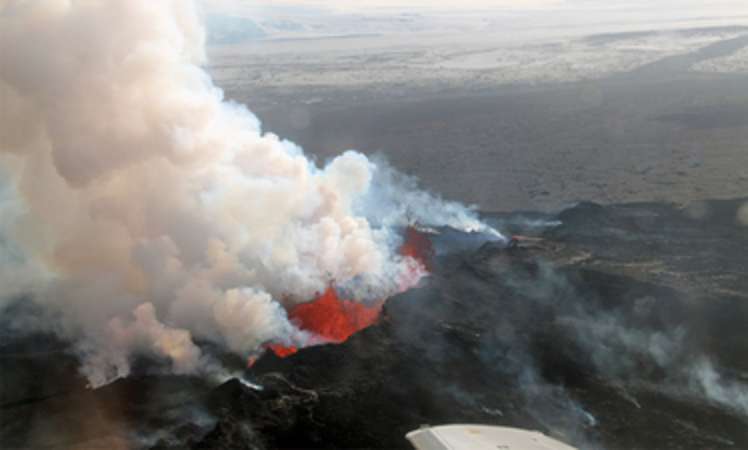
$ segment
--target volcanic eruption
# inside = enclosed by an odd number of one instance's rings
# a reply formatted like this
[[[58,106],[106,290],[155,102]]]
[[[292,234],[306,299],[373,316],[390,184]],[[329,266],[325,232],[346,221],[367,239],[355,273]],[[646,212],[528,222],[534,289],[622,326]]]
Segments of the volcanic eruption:
[[[334,285],[330,285],[326,290],[311,302],[295,305],[288,313],[290,321],[301,329],[310,333],[310,339],[302,345],[306,346],[327,343],[341,343],[346,341],[351,335],[376,323],[386,299],[375,301],[368,305],[347,299],[341,299]],[[426,273],[433,251],[429,237],[412,226],[405,229],[405,240],[400,249],[401,255],[410,258],[409,269],[401,274],[402,278],[399,284],[401,291],[405,291],[416,285]],[[286,357],[298,352],[298,347],[269,343],[266,347],[280,357]],[[250,366],[254,364],[256,358],[250,358]]]
[[[220,366],[205,348],[218,346],[240,356],[252,355],[268,344],[282,353],[317,340],[338,342],[376,319],[382,301],[417,282],[420,270],[407,241],[403,252],[401,230],[416,218],[419,224],[499,234],[481,221],[471,209],[420,190],[412,179],[351,150],[321,165],[306,157],[301,147],[262,130],[259,120],[244,106],[226,100],[201,66],[206,62],[205,35],[197,6],[191,1],[110,0],[82,1],[57,0],[27,1],[12,0],[0,3],[0,91],[4,112],[0,128],[3,211],[0,240],[12,256],[0,260],[2,301],[26,299],[42,310],[34,325],[73,343],[91,386],[99,386],[130,374],[133,355],[163,360],[174,374],[210,373]]]
[[[296,305],[289,312],[289,320],[303,330],[308,331],[313,334],[308,344],[323,343],[342,343],[355,333],[375,323],[378,318],[384,301],[379,301],[370,306],[353,301],[340,298],[335,288],[331,286],[322,294],[312,302]],[[299,349],[295,346],[284,346],[270,343],[267,347],[278,356],[285,357],[295,353]]]

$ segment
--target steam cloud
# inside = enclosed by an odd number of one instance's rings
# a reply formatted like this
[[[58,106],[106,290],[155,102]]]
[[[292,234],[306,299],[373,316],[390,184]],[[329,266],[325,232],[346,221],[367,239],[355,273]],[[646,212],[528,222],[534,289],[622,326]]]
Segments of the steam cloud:
[[[398,234],[393,231],[412,216],[427,225],[448,225],[462,229],[492,232],[468,208],[442,201],[418,190],[411,181],[351,150],[318,168],[297,145],[262,132],[258,119],[242,106],[226,101],[200,66],[205,62],[204,33],[195,4],[182,0],[38,0],[0,0],[0,100],[4,109],[0,125],[0,164],[3,172],[0,231],[0,297],[7,298],[28,292],[47,314],[45,325],[77,345],[86,375],[94,387],[129,374],[132,355],[145,354],[163,358],[177,374],[209,371],[213,364],[201,348],[203,341],[248,356],[268,340],[293,345],[308,338],[287,319],[284,306],[309,300],[332,282],[361,295],[362,301],[394,294],[409,262],[397,254]]]

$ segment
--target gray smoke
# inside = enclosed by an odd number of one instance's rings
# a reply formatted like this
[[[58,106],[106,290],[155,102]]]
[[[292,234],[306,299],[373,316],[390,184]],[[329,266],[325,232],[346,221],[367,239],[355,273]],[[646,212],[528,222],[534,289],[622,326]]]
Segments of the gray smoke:
[[[51,318],[49,328],[75,343],[83,359],[83,370],[94,387],[129,374],[132,355],[147,355],[167,361],[175,373],[211,372],[215,365],[196,342],[208,342],[244,356],[257,351],[265,341],[302,345],[309,337],[288,321],[284,307],[311,299],[333,282],[372,297],[385,298],[398,290],[412,262],[397,253],[398,236],[393,228],[408,221],[397,217],[407,210],[419,220],[461,228],[488,230],[470,210],[425,194],[407,183],[396,188],[388,185],[394,174],[352,150],[319,167],[294,144],[262,131],[258,119],[243,106],[227,101],[200,66],[205,63],[205,35],[196,6],[191,1],[111,0],[4,0],[0,2],[0,100],[4,110],[0,126],[0,163],[4,176],[0,230],[0,298],[29,294]]]

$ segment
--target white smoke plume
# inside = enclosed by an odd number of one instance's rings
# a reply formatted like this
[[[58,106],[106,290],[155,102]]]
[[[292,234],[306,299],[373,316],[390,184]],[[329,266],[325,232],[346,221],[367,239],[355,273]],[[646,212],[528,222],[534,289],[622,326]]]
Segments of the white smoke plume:
[[[709,359],[703,357],[696,361],[692,366],[689,372],[690,383],[695,390],[702,393],[708,399],[717,404],[729,407],[735,411],[748,416],[748,385],[742,382],[727,377],[718,371]]]
[[[395,227],[408,221],[392,219],[405,210],[448,226],[487,230],[469,209],[441,202],[406,185],[401,195],[378,194],[392,172],[349,150],[320,168],[305,157],[300,147],[261,130],[258,119],[242,106],[226,101],[203,70],[205,33],[195,3],[183,0],[0,0],[0,160],[7,192],[17,192],[14,209],[3,206],[2,243],[20,248],[22,258],[0,257],[0,274],[23,271],[24,286],[54,319],[54,330],[75,342],[83,358],[83,371],[95,387],[129,373],[132,355],[147,354],[167,361],[175,373],[196,373],[212,366],[198,343],[207,341],[242,355],[253,353],[265,342],[297,343],[306,337],[287,319],[284,306],[309,300],[333,281],[380,299],[392,294],[409,263],[397,254]],[[4,282],[0,296],[18,293],[18,286],[8,291]],[[27,280],[32,265],[35,279]],[[388,217],[386,223],[370,219]]]

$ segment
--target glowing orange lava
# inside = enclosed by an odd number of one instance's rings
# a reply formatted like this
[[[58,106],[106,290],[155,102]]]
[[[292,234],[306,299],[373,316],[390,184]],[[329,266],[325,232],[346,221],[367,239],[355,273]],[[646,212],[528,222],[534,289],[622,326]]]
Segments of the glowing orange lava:
[[[289,356],[298,352],[298,348],[295,346],[290,346],[286,347],[278,344],[267,344],[267,348],[271,350],[278,356],[284,358]]]
[[[313,301],[294,306],[288,313],[289,319],[301,329],[309,332],[315,336],[316,340],[308,345],[326,343],[342,343],[355,333],[373,325],[378,319],[385,301],[384,300],[368,305],[351,300],[340,299],[335,287],[331,286]],[[416,285],[422,276],[427,274],[430,260],[433,255],[433,246],[427,235],[412,227],[406,228],[404,244],[400,249],[401,256],[410,257],[409,268],[403,280],[398,281],[402,292]],[[286,346],[270,343],[265,346],[282,359],[298,352],[297,346]],[[249,365],[254,364],[254,359]]]
[[[301,329],[313,333],[318,339],[318,343],[342,343],[355,333],[374,324],[378,318],[384,302],[380,301],[372,305],[367,305],[351,300],[340,299],[335,288],[331,286],[323,294],[313,301],[295,306],[289,312],[289,319]],[[270,344],[266,347],[271,350],[279,357],[287,357],[297,352],[299,348],[291,346],[288,347],[276,344]]]

